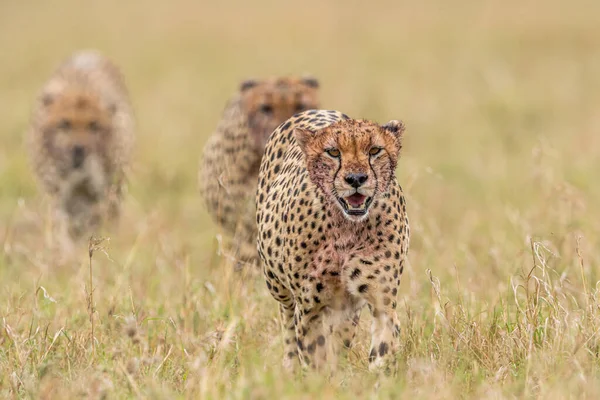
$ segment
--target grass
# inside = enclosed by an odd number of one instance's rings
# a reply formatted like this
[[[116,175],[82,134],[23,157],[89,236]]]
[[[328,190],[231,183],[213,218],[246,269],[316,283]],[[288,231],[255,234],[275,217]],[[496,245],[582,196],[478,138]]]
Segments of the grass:
[[[24,0],[0,5],[0,244],[0,397],[50,398],[377,398],[597,398],[600,394],[600,264],[600,189],[594,174],[600,170],[600,4],[590,0],[409,2],[307,1],[302,3],[157,1],[39,2]],[[303,379],[286,376],[281,369],[282,346],[277,319],[277,307],[259,277],[243,279],[217,255],[216,229],[207,215],[197,192],[196,173],[201,148],[217,122],[224,104],[243,78],[309,72],[321,79],[323,106],[383,122],[400,117],[408,125],[404,152],[397,174],[406,192],[413,237],[399,296],[402,344],[398,377],[379,379],[367,372],[369,317],[363,314],[358,346],[341,361],[339,372],[331,378],[310,375]],[[47,211],[28,166],[22,140],[34,96],[58,62],[76,48],[98,48],[120,64],[129,83],[139,125],[133,177],[119,229],[103,233],[111,239],[94,252],[90,269],[87,242],[81,245],[79,263],[60,267],[47,250]]]

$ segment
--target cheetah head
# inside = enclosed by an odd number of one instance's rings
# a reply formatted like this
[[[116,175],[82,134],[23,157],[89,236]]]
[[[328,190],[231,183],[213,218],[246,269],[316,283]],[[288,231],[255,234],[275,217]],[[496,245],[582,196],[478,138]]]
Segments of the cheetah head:
[[[361,221],[367,217],[372,203],[380,194],[386,193],[394,175],[397,162],[402,145],[403,124],[399,121],[393,120],[381,126],[371,121],[347,119],[337,122],[321,130],[313,131],[297,128],[294,132],[295,137],[305,156],[307,169],[311,180],[325,195],[330,201],[338,206],[346,218],[352,221]]]
[[[102,175],[110,156],[110,145],[113,134],[112,123],[114,114],[116,110],[114,106],[102,102],[97,94],[75,87],[68,87],[56,93],[47,93],[42,96],[43,118],[41,125],[44,145],[49,156],[53,158],[60,169],[63,177],[73,180],[84,180],[91,179],[99,182],[98,175]]]
[[[240,85],[241,99],[241,106],[248,119],[250,139],[258,152],[262,154],[270,134],[283,122],[295,114],[306,110],[318,108],[319,104],[318,93],[319,82],[314,78],[310,77],[286,77],[282,78],[274,78],[261,81],[253,80],[246,80]]]

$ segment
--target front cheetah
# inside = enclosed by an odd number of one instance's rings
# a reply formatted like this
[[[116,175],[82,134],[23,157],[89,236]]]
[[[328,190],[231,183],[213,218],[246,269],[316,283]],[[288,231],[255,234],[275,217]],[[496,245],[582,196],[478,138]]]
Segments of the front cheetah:
[[[76,239],[98,227],[107,213],[113,216],[117,214],[124,178],[124,171],[129,161],[134,139],[133,115],[122,75],[113,63],[96,51],[81,51],[75,53],[62,63],[42,89],[35,105],[27,138],[31,162],[43,190],[51,197],[59,229],[70,239]]]
[[[232,255],[243,263],[258,263],[258,255],[256,249],[255,197],[258,171],[266,142],[269,136],[278,125],[296,113],[318,107],[318,81],[311,77],[281,77],[261,81],[249,80],[242,82],[238,94],[229,102],[217,127],[205,146],[199,174],[199,185],[208,211],[229,239]]]
[[[399,346],[399,326],[396,310],[398,289],[409,245],[409,227],[403,193],[395,178],[395,170],[402,144],[403,124],[396,120],[381,126],[371,121],[351,119],[340,112],[311,110],[294,116],[276,129],[269,139],[260,169],[257,196],[258,249],[262,260],[267,287],[279,304],[284,330],[284,366],[292,368],[298,356],[304,364],[319,368],[324,365],[328,354],[331,362],[339,343],[350,347],[361,307],[368,305],[373,317],[369,362],[372,369],[393,369],[395,365],[394,353]]]

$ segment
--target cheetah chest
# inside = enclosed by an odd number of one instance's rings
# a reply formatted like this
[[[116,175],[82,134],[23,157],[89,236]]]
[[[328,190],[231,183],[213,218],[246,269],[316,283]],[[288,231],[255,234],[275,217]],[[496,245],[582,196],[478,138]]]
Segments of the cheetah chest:
[[[334,302],[334,299],[342,300],[348,297],[349,293],[345,277],[351,267],[351,261],[358,258],[362,258],[372,253],[372,246],[366,244],[364,238],[354,232],[350,232],[339,235],[335,235],[324,240],[321,244],[314,252],[309,262],[309,281],[317,281],[323,289],[320,294],[323,300]]]

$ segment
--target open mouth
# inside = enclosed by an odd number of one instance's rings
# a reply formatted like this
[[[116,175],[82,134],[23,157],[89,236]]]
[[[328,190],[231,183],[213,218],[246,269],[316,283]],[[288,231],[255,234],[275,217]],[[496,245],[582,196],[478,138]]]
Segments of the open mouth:
[[[360,216],[365,215],[370,204],[372,200],[372,197],[368,197],[361,194],[358,192],[344,198],[338,198],[343,207],[344,211],[349,215]]]

